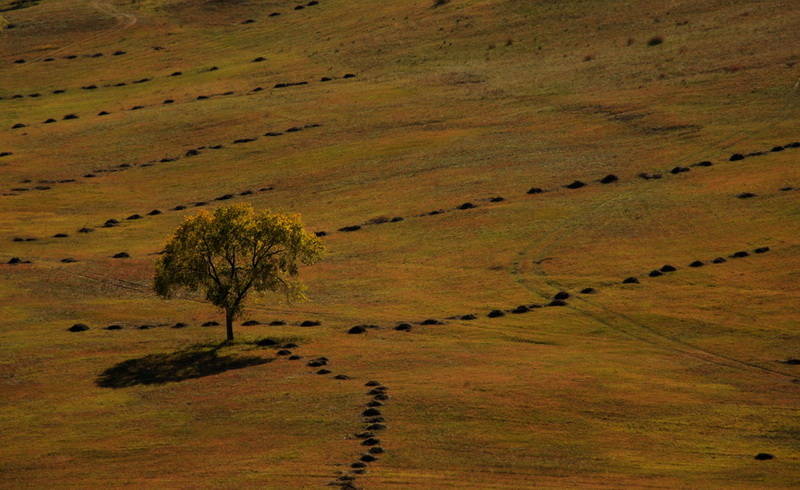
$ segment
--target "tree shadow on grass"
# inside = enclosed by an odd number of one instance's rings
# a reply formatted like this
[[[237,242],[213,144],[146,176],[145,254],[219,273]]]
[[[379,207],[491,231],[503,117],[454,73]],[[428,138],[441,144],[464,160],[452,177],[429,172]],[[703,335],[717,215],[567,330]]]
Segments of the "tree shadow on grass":
[[[215,345],[198,345],[170,353],[154,354],[121,362],[105,370],[96,380],[97,386],[108,388],[122,388],[138,385],[161,384],[214,375],[230,370],[265,364],[274,360],[255,356],[219,355],[218,351],[227,344],[223,343]]]

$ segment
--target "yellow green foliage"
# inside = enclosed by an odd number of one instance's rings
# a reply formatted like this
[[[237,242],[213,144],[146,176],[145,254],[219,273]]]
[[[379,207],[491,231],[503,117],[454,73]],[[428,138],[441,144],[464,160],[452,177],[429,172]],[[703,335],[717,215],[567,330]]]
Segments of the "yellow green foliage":
[[[250,204],[237,204],[218,208],[213,212],[203,211],[195,216],[187,217],[167,243],[164,253],[156,263],[154,290],[164,299],[170,299],[178,288],[184,288],[190,291],[204,290],[206,299],[216,306],[225,310],[229,329],[229,339],[233,339],[230,322],[241,314],[243,303],[251,291],[258,293],[271,292],[281,293],[288,299],[303,300],[305,287],[299,280],[299,264],[313,264],[321,258],[324,249],[319,238],[307,232],[299,215],[287,215],[255,211]]]

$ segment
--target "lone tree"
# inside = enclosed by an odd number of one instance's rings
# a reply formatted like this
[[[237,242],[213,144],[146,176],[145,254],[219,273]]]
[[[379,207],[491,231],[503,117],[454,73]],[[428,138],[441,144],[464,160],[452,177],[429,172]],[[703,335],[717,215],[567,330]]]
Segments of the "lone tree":
[[[324,248],[319,238],[304,230],[304,225],[299,215],[286,215],[255,211],[250,205],[238,204],[219,208],[212,213],[204,211],[195,216],[186,218],[169,240],[164,253],[157,261],[154,282],[155,292],[164,299],[170,299],[180,287],[192,291],[203,290],[207,299],[225,312],[227,339],[233,340],[233,321],[242,313],[243,303],[251,291],[258,293],[270,291],[284,294],[287,299],[305,299],[305,287],[298,279],[299,263],[312,264],[320,259]]]

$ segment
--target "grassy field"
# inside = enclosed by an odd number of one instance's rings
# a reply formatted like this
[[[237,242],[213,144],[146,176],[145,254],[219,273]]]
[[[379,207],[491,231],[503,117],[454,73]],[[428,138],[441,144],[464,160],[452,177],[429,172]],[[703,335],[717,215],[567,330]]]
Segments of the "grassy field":
[[[0,148],[0,428],[1,487],[316,488],[332,483],[361,488],[536,488],[584,487],[791,488],[800,485],[799,362],[800,268],[800,130],[800,4],[782,1],[435,1],[321,0],[316,4],[249,0],[42,0],[0,14]],[[252,299],[232,346],[223,343],[222,315],[198,296],[162,301],[149,288],[157,253],[183,217],[230,202],[303,215],[310,231],[325,231],[326,258],[303,272],[312,301],[288,306],[269,296]],[[358,435],[377,422],[378,460],[351,468],[369,448]],[[379,416],[362,415],[370,401],[380,401]],[[561,290],[569,294],[564,306],[547,306]],[[364,334],[346,334],[355,325],[376,325]],[[308,363],[325,356],[327,375]],[[76,322],[90,326],[86,332],[67,331]],[[667,264],[678,270],[649,277]]]

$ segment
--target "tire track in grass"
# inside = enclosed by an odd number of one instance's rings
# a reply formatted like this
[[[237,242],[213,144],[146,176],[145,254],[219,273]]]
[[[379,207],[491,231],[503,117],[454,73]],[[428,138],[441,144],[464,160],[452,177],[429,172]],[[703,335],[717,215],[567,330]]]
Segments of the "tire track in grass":
[[[795,379],[792,375],[743,361],[692,345],[686,342],[668,336],[629,316],[606,307],[585,298],[580,298],[583,304],[596,310],[590,311],[585,308],[575,308],[575,311],[618,331],[649,344],[675,353],[692,357],[711,363],[761,374],[784,381]],[[634,197],[643,198],[647,190],[640,187],[634,187],[625,194],[615,196],[589,209],[582,210],[580,217],[569,224],[552,232],[539,241],[531,243],[519,253],[511,268],[512,278],[523,287],[539,295],[544,294],[540,289],[531,285],[529,280],[524,277],[521,268],[525,256],[547,257],[553,254],[564,241],[588,228],[598,226],[607,215],[607,211],[623,199]],[[795,103],[795,99],[800,79],[794,85],[785,105],[778,113],[756,130],[743,129],[728,138],[727,148],[753,137],[786,120],[786,115]],[[535,278],[554,288],[560,289],[565,286],[549,276],[544,270],[540,261],[533,261]],[[609,321],[601,316],[598,309],[605,315],[611,316],[615,321]],[[676,166],[692,157],[685,157],[674,162]],[[728,160],[737,161],[744,159],[734,155]],[[697,152],[692,156],[696,157],[702,152]],[[789,146],[795,148],[794,143]]]

